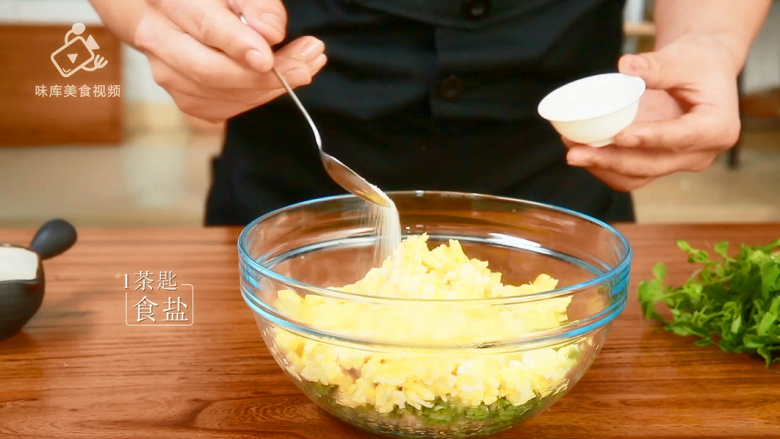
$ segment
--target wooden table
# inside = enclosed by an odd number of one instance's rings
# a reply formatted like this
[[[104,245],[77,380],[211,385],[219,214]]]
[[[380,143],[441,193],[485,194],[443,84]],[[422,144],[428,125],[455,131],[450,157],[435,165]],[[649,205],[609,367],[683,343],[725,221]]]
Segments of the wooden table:
[[[0,438],[295,438],[365,438],[366,434],[339,423],[317,408],[287,380],[266,350],[252,316],[239,295],[235,229],[82,230],[79,243],[65,255],[46,262],[49,289],[41,310],[20,334],[0,344]],[[618,228],[629,238],[635,251],[629,306],[616,321],[601,355],[577,386],[546,413],[496,438],[780,438],[780,374],[764,369],[764,362],[744,356],[721,353],[716,347],[696,348],[692,339],[676,336],[641,318],[636,298],[637,282],[650,278],[653,263],[668,263],[671,282],[682,282],[693,272],[674,240],[687,239],[694,245],[712,244],[721,240],[757,245],[780,237],[780,224],[686,226],[626,225]],[[194,321],[190,327],[131,327],[126,325],[124,275],[142,271],[175,273],[180,297],[190,292],[183,284],[195,285]],[[0,231],[0,241],[27,244],[33,231]]]

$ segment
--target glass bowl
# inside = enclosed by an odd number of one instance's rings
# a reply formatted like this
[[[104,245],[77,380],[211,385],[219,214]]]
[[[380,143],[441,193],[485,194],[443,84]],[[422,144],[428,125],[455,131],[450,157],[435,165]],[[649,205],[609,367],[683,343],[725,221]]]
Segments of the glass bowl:
[[[557,286],[506,297],[459,300],[417,300],[359,295],[336,289],[362,279],[372,267],[376,234],[365,222],[368,204],[355,196],[338,196],[297,204],[263,216],[244,228],[238,242],[242,296],[254,313],[266,345],[284,372],[316,405],[345,422],[374,433],[405,437],[481,437],[505,430],[535,416],[567,393],[580,379],[598,355],[614,318],[626,307],[631,251],[627,240],[611,226],[576,212],[532,202],[473,194],[417,191],[388,193],[398,207],[404,236],[427,234],[429,249],[457,239],[468,257],[488,262],[491,272],[501,273],[501,284],[517,286],[532,284],[541,273],[558,280]]]

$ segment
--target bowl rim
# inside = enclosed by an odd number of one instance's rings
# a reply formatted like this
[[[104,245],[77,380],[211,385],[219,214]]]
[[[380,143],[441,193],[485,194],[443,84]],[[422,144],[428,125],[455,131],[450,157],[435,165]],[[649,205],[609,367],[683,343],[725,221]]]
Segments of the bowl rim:
[[[583,77],[560,86],[546,95],[537,106],[537,113],[546,120],[557,123],[570,123],[591,121],[618,113],[635,104],[644,94],[647,88],[646,82],[640,76],[626,74],[618,72],[611,72]],[[631,98],[622,100],[621,104],[607,111],[602,111],[590,116],[577,118],[569,117],[563,118],[554,116],[555,111],[550,108],[550,102],[571,89],[590,81],[607,78],[612,77],[620,78],[628,83],[633,82],[637,84],[629,91],[633,92],[627,95]]]
[[[386,195],[414,196],[421,197],[428,195],[464,198],[475,198],[509,202],[554,211],[582,219],[605,229],[618,239],[626,251],[619,263],[603,273],[591,279],[568,286],[547,291],[518,296],[470,299],[415,299],[388,297],[375,297],[329,289],[302,282],[280,274],[251,258],[244,244],[250,231],[259,224],[280,215],[317,204],[343,200],[358,199],[355,195],[349,194],[321,197],[293,204],[270,212],[259,217],[245,226],[238,238],[237,243],[240,261],[249,265],[261,274],[286,285],[326,297],[353,302],[368,302],[376,304],[426,304],[493,305],[506,305],[543,300],[577,292],[597,286],[617,276],[625,270],[630,268],[634,252],[627,238],[612,226],[602,221],[580,212],[554,205],[508,197],[451,191],[433,191],[415,190],[413,191],[387,191]]]

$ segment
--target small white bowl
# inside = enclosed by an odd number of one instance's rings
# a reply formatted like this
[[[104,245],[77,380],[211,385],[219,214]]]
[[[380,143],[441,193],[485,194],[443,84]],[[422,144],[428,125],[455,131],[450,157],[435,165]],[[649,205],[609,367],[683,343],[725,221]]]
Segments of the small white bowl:
[[[610,73],[588,77],[574,81],[555,90],[546,96],[539,104],[538,111],[543,118],[549,121],[562,136],[574,142],[599,147],[612,143],[616,134],[631,124],[636,116],[640,99],[646,88],[646,84],[641,78],[620,73]]]

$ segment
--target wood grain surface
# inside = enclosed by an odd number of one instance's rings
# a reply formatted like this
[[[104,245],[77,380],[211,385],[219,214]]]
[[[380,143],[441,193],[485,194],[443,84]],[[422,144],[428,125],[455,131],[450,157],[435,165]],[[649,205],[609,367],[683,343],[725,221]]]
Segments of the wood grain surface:
[[[71,25],[55,24],[0,24],[0,146],[81,145],[116,145],[123,140],[124,84],[122,77],[123,60],[120,41],[104,26],[88,24],[84,33],[79,37],[86,39],[91,35],[100,47],[93,52],[107,60],[107,65],[94,71],[79,70],[64,78],[51,59],[52,54],[65,44],[65,36],[71,29]],[[73,53],[77,54],[75,66],[87,60],[86,48],[80,50],[65,50],[58,54],[62,68],[68,68],[66,55]],[[119,96],[108,96],[109,86],[119,86]],[[94,94],[95,86],[103,86],[105,93],[103,98]],[[75,96],[65,92],[65,86],[75,86]],[[59,86],[61,96],[52,95],[51,88]],[[38,95],[36,87],[45,87],[46,96]],[[88,95],[82,95],[81,90],[85,86],[90,88]],[[77,35],[72,35],[68,38],[72,41]],[[95,66],[91,62],[87,67]]]
[[[22,333],[0,344],[0,437],[7,438],[327,438],[364,438],[370,436],[338,422],[319,409],[288,381],[266,350],[251,313],[240,297],[236,243],[239,229],[201,229],[82,230],[79,243],[65,255],[45,262],[48,286],[42,309]],[[666,262],[672,282],[681,283],[693,272],[684,253],[676,248],[675,239],[687,239],[694,245],[711,245],[722,240],[756,245],[780,237],[780,224],[748,225],[619,225],[635,250],[630,301],[626,310],[615,322],[604,349],[584,378],[558,404],[529,422],[495,438],[780,438],[780,373],[766,370],[763,362],[749,357],[723,353],[715,347],[694,347],[692,338],[678,337],[641,318],[636,298],[637,282],[650,278],[653,263]],[[124,275],[142,271],[175,273],[179,292],[185,283],[194,285],[194,323],[189,327],[131,327],[126,325]],[[26,230],[0,231],[0,241],[26,244],[34,232]],[[168,292],[153,291],[148,296],[160,298]]]

